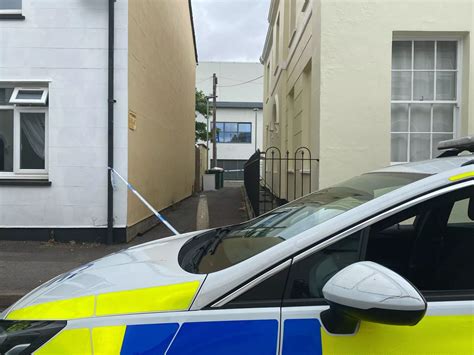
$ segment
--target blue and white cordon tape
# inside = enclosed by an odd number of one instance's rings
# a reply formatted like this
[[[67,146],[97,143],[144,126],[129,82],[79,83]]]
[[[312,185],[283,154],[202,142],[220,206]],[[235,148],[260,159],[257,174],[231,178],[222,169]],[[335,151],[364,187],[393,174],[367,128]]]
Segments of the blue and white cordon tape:
[[[127,185],[128,189],[139,198],[139,200],[145,204],[162,223],[171,231],[176,235],[180,234],[155,208],[142,196],[141,196],[133,186],[114,169],[113,168],[109,168],[112,172],[114,174]]]

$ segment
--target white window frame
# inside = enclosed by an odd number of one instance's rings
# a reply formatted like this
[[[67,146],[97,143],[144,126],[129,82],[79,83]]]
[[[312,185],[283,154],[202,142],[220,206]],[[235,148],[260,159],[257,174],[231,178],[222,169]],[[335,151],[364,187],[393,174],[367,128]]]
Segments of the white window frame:
[[[435,46],[434,73],[435,71],[433,100],[427,100],[419,101],[413,100],[414,90],[413,85],[414,81],[412,76],[411,83],[412,87],[411,90],[412,100],[393,100],[391,97],[391,104],[406,104],[410,105],[415,104],[431,104],[431,132],[410,132],[410,110],[409,108],[408,127],[408,132],[394,132],[390,129],[390,133],[408,133],[407,150],[407,160],[402,162],[392,161],[391,165],[401,164],[410,162],[410,155],[411,151],[410,134],[426,133],[430,133],[430,146],[432,149],[433,141],[432,137],[433,131],[433,106],[436,104],[452,104],[454,108],[453,117],[453,138],[460,138],[460,133],[462,112],[462,108],[461,104],[462,100],[463,62],[463,40],[458,36],[444,36],[394,36],[391,42],[404,41],[408,41],[412,42],[412,65],[411,69],[393,69],[391,66],[391,73],[396,72],[426,72],[426,69],[414,69],[414,42],[421,41],[435,41]],[[437,69],[437,43],[445,41],[457,42],[457,69],[453,70],[441,70]],[[444,100],[436,100],[436,87],[437,83],[436,72],[456,72],[456,100],[452,101]],[[432,156],[432,151],[430,151],[430,158],[436,158]],[[452,132],[445,132],[447,134]]]
[[[21,9],[2,9],[0,6],[0,14],[5,15],[21,15],[22,13],[23,3],[21,3]]]
[[[47,100],[47,99],[49,91],[48,88],[41,88],[35,87],[31,88],[25,87],[15,87],[9,102],[11,103],[9,104],[24,104],[45,105]],[[27,91],[42,92],[42,94],[41,98],[36,100],[34,99],[19,99],[17,98],[19,94],[22,91]]]
[[[34,175],[44,176],[48,174],[48,154],[49,138],[47,133],[48,131],[48,108],[17,107],[14,113],[14,170],[15,174],[20,174],[29,176]],[[45,117],[45,169],[21,169],[21,124],[20,119],[21,113],[44,113]]]
[[[0,106],[0,111],[13,111],[13,129],[14,127],[13,136],[13,172],[0,172],[0,179],[34,179],[43,180],[48,178],[49,150],[49,130],[48,107],[22,107],[11,105],[13,106]],[[45,113],[45,169],[20,169],[21,138],[20,115],[21,112],[40,113]]]

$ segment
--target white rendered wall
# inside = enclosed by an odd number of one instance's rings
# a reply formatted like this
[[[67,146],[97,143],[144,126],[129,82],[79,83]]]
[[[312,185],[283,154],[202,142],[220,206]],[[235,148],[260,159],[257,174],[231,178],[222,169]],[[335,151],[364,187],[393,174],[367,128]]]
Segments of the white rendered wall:
[[[0,186],[0,227],[105,227],[107,222],[107,86],[108,30],[108,0],[29,0],[23,1],[25,21],[0,21],[0,81],[26,81],[31,80],[50,81],[49,112],[49,177],[52,187],[22,187]],[[126,176],[127,170],[127,122],[128,100],[127,90],[128,36],[128,0],[121,0],[116,3],[116,39],[115,128],[115,167]],[[122,227],[126,224],[126,189],[118,182],[114,206],[115,226]]]
[[[262,150],[263,140],[262,129],[263,131],[263,114],[261,109],[257,113],[257,132],[255,129],[255,112],[251,109],[242,109],[238,108],[234,109],[230,108],[219,108],[216,116],[217,122],[243,122],[252,124],[252,139],[251,143],[217,143],[217,155],[219,160],[248,160],[256,150],[255,139],[257,139],[257,148]],[[212,143],[210,143],[209,159],[212,159]],[[203,116],[199,116],[199,120],[202,122],[206,122]]]

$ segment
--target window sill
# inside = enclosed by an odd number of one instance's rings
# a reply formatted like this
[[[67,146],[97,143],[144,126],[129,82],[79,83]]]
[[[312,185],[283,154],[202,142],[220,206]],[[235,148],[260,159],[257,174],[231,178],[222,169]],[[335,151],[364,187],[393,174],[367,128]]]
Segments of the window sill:
[[[52,185],[52,182],[48,180],[34,179],[0,179],[0,186],[28,186],[26,187],[33,186],[48,187]]]
[[[20,14],[1,14],[0,12],[0,20],[25,20],[25,16],[24,16]]]

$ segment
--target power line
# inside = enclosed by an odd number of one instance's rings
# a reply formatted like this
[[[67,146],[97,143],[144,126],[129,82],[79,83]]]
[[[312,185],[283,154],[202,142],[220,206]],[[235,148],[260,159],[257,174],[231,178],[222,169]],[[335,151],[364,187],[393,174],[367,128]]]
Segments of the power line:
[[[238,86],[253,82],[263,77],[265,75],[262,75],[258,77],[247,81],[236,84],[228,85],[219,85],[220,88],[225,87],[231,87]]]
[[[199,84],[208,80],[212,79],[212,76],[209,77],[204,79],[203,79],[197,82],[196,84]]]

